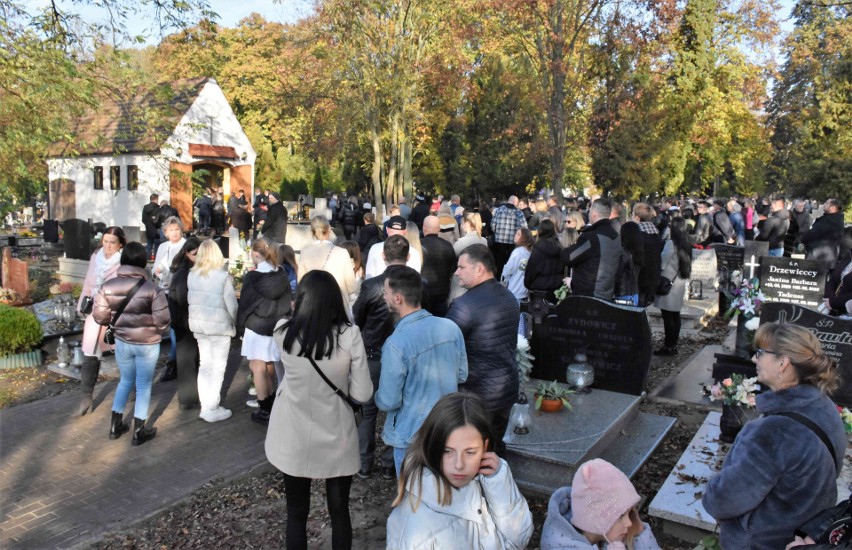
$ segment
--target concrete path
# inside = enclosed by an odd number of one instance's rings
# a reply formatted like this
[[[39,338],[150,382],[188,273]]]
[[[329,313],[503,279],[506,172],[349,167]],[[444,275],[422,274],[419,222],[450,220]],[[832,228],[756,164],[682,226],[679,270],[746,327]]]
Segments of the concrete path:
[[[158,429],[156,438],[138,447],[132,447],[130,432],[115,440],[108,440],[110,412],[116,382],[100,382],[95,389],[95,410],[80,419],[68,417],[80,398],[76,391],[0,411],[0,549],[69,548],[80,547],[99,539],[108,533],[130,525],[180,501],[202,485],[214,479],[232,479],[267,464],[263,448],[265,428],[249,420],[247,370],[237,348],[231,350],[224,386],[228,394],[222,404],[235,413],[226,421],[210,424],[198,419],[198,410],[179,411],[175,382],[154,383],[149,417]],[[127,410],[132,418],[132,395]]]

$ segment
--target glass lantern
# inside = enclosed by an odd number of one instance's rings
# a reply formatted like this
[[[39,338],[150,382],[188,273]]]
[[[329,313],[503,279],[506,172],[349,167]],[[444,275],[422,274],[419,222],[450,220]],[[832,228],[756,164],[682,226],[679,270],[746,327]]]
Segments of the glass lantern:
[[[585,353],[577,353],[574,358],[573,362],[569,364],[566,370],[566,382],[571,386],[575,387],[578,393],[587,393],[590,391],[589,387],[593,384],[595,376],[594,369],[589,363]]]
[[[513,410],[515,418],[515,426],[513,430],[515,434],[524,435],[529,433],[529,427],[531,420],[528,401],[525,393],[521,393],[517,402],[513,407]]]
[[[67,367],[69,362],[71,358],[71,352],[67,343],[65,342],[64,337],[60,337],[60,340],[57,349],[57,353],[58,365],[61,369]]]

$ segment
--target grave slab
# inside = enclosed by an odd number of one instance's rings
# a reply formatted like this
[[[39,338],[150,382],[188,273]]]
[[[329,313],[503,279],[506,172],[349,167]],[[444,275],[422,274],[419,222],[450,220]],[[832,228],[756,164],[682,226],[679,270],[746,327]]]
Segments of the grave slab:
[[[570,397],[574,411],[562,410],[555,413],[533,413],[529,434],[516,435],[511,424],[506,431],[507,458],[518,486],[527,494],[548,498],[556,488],[569,484],[577,467],[590,459],[605,456],[631,476],[650,455],[674,423],[674,419],[652,415],[640,415],[638,409],[641,398],[626,394],[593,389],[589,394],[577,394]],[[533,396],[533,383],[524,388],[528,396]]]
[[[67,257],[61,257],[58,259],[59,265],[58,273],[61,282],[69,282],[83,285],[88,268],[89,260],[78,260]]]
[[[716,292],[712,291],[704,293],[704,299],[700,300],[684,300],[684,306],[681,310],[682,333],[687,334],[699,331],[708,325],[712,319],[718,315],[719,309],[719,305]],[[663,326],[662,317],[659,308],[649,305],[646,309],[650,326],[652,331],[663,331]]]
[[[676,375],[664,383],[659,385],[651,392],[650,396],[672,399],[679,401],[713,406],[709,399],[702,394],[701,386],[714,383],[712,373],[715,354],[720,353],[727,353],[731,351],[720,345],[708,345],[703,348],[689,360],[684,368]]]
[[[665,533],[692,543],[698,543],[702,538],[717,532],[717,522],[704,510],[701,499],[708,481],[719,472],[725,455],[731,447],[719,441],[719,420],[722,414],[714,411],[709,413],[687,448],[649,506],[648,511],[649,515],[660,518]],[[843,469],[837,480],[838,502],[848,498],[850,494],[849,486],[852,479],[852,449],[847,446]]]

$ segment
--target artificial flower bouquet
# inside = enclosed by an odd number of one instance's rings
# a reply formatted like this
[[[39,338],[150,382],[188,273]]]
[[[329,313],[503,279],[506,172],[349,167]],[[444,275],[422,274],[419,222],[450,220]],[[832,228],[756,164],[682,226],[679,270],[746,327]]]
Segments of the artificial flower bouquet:
[[[755,394],[760,388],[756,377],[746,378],[740,374],[733,374],[732,376],[721,381],[711,386],[704,386],[704,394],[708,396],[711,401],[722,401],[724,405],[734,406],[751,407],[755,407]]]

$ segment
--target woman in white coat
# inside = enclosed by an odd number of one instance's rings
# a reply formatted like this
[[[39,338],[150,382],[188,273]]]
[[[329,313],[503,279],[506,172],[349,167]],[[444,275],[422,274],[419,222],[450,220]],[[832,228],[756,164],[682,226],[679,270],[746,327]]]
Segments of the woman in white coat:
[[[507,463],[492,451],[494,441],[491,431],[490,416],[477,396],[461,393],[444,395],[433,407],[407,451],[400,474],[394,508],[387,522],[387,549],[431,548],[444,550],[463,549],[519,549],[527,546],[533,531],[532,517],[528,505],[514,481]]]
[[[200,418],[208,422],[223,421],[231,416],[231,411],[219,405],[221,388],[224,377],[232,337],[236,334],[235,323],[238,307],[236,295],[230,276],[223,268],[224,258],[217,244],[210,239],[202,243],[197,252],[195,263],[191,270],[187,280],[189,312],[189,326],[198,343],[199,351],[198,393],[201,406]]]
[[[95,321],[91,314],[94,299],[103,284],[116,276],[120,263],[121,251],[126,244],[126,236],[121,228],[113,226],[105,230],[101,240],[101,248],[92,254],[77,307],[79,313],[87,297],[92,302],[86,315],[82,340],[82,348],[85,358],[80,370],[81,386],[81,401],[72,416],[81,416],[86,414],[92,405],[93,392],[99,373],[100,360],[103,352],[115,347],[104,343],[103,332],[107,329]]]
[[[342,395],[336,393],[320,374],[318,370],[345,395],[358,402],[368,401],[373,392],[363,341],[358,327],[351,324],[336,282],[328,272],[316,270],[306,274],[298,284],[293,317],[280,322],[272,336],[280,347],[285,376],[277,392],[270,417],[265,447],[268,460],[283,473],[287,498],[287,518],[286,537],[288,550],[307,549],[307,525],[311,479],[325,479],[327,504],[332,527],[332,549],[351,549],[352,530],[349,512],[349,494],[353,476],[360,468],[358,437],[352,408]]]

